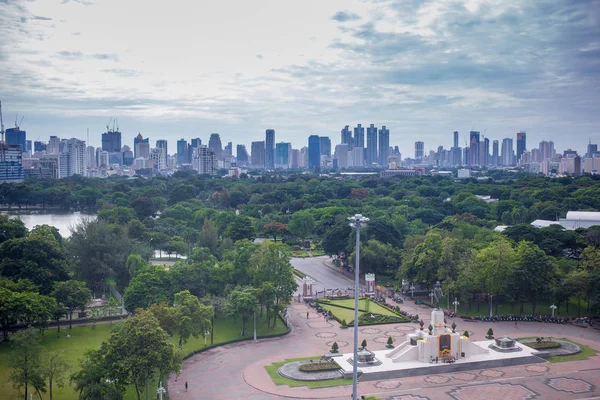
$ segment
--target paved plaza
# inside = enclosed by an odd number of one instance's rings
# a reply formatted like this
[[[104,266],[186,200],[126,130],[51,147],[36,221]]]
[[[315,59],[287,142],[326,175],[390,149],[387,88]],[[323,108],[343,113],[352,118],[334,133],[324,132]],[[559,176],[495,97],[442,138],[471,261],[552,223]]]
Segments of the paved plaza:
[[[350,399],[352,385],[317,389],[274,385],[263,366],[289,358],[319,355],[325,354],[335,340],[343,353],[351,352],[352,329],[341,329],[336,321],[326,321],[311,308],[304,304],[294,303],[288,309],[292,332],[284,337],[236,343],[215,348],[191,357],[184,362],[180,378],[171,377],[169,381],[169,394],[173,400],[204,399]],[[457,400],[480,399],[490,400],[545,399],[600,399],[600,355],[583,361],[533,364],[375,381],[359,382],[359,395],[374,395],[387,400]],[[467,322],[455,317],[458,331],[468,330],[472,340],[483,340],[488,328],[492,327],[497,337],[507,335],[511,337],[538,336],[567,337],[600,351],[600,331],[590,328],[534,322],[519,322],[517,326],[509,322]],[[359,340],[366,339],[370,350],[384,350],[388,336],[392,336],[398,345],[407,334],[418,328],[417,324],[407,323],[359,327]],[[412,314],[417,313],[424,319],[427,327],[430,308],[405,302],[401,307]],[[316,258],[313,263],[323,265],[324,258]],[[334,271],[330,271],[333,279],[342,284]],[[189,386],[187,392],[184,385],[187,380]],[[322,275],[321,279],[326,281],[328,276]]]

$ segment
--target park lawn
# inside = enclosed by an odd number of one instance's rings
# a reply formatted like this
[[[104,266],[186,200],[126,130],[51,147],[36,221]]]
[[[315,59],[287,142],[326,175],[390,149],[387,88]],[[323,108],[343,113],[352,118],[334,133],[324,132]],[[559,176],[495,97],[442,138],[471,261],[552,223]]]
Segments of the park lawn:
[[[564,341],[570,342],[577,345],[581,348],[581,352],[572,355],[562,356],[556,356],[547,358],[546,360],[553,363],[560,362],[586,360],[591,357],[596,356],[598,352],[594,349],[587,346],[566,338],[557,338]]]
[[[325,310],[330,311],[341,321],[346,320],[347,324],[351,324],[354,319],[354,299],[343,299],[341,300],[332,300],[328,302],[321,302],[319,303]],[[368,313],[378,314],[402,318],[403,317],[372,301],[369,301],[368,309]],[[359,317],[366,313],[367,301],[364,299],[359,299]],[[353,309],[344,308],[342,307],[350,307]]]
[[[348,309],[327,304],[328,303],[320,303],[320,306],[324,309],[331,312],[334,315],[341,321],[345,320],[347,324],[351,324],[354,319],[354,309]],[[365,313],[361,311],[359,306],[359,308],[359,317]]]
[[[67,376],[69,376],[79,368],[79,361],[86,349],[98,349],[103,341],[109,338],[112,326],[118,323],[112,324],[97,324],[95,330],[90,326],[74,326],[72,330],[61,328],[60,336],[57,336],[56,330],[45,330],[41,343],[45,350],[51,352],[62,352],[70,367]],[[8,380],[9,371],[7,359],[13,350],[8,343],[2,342],[0,346],[0,391],[2,400],[15,400],[21,398]],[[240,338],[241,328],[241,319],[237,318],[235,324],[232,317],[222,317],[215,320],[215,345]],[[257,316],[257,335],[266,335],[286,332],[285,324],[278,319],[276,329],[268,330],[266,326],[266,320]],[[67,385],[61,389],[54,385],[53,390],[54,399],[77,400],[77,394],[72,387]],[[183,347],[184,352],[187,356],[193,352],[204,348],[204,338],[191,338]],[[132,385],[124,396],[125,400],[132,400],[137,399],[134,389]],[[252,319],[250,319],[247,330],[248,334],[244,338],[252,337],[253,333],[252,326]],[[151,382],[151,397],[153,398],[158,382]],[[171,339],[172,343],[177,347],[179,338],[176,334]],[[210,335],[207,339],[207,345],[210,345]],[[48,397],[47,393],[44,398]]]
[[[266,370],[270,377],[276,385],[287,385],[291,387],[298,387],[305,386],[309,388],[317,388],[347,385],[352,384],[352,379],[341,379],[317,381],[298,381],[285,378],[278,374],[277,370],[282,366],[290,362],[306,360],[317,360],[322,358],[319,356],[315,356],[313,357],[292,358],[279,362],[275,362],[265,367]]]
[[[569,301],[569,312],[567,312],[564,301],[556,312],[560,311],[560,315],[565,316],[587,316],[592,315],[586,311],[587,304],[583,299],[581,302],[581,312],[579,312],[578,299],[574,297]],[[489,306],[487,302],[480,303],[478,312],[477,303],[473,302],[469,310],[467,310],[467,305],[462,303],[458,307],[458,314],[465,316],[480,316],[489,315]],[[496,312],[496,306],[494,302],[493,309],[494,315],[502,315],[519,314],[519,304],[501,303],[498,306],[498,312]],[[551,311],[550,306],[553,302],[549,301],[539,301],[536,307],[536,315],[550,315]],[[533,315],[533,308],[531,303],[524,303],[524,311],[523,315]],[[446,298],[440,301],[440,308],[455,310],[452,304],[448,308]]]

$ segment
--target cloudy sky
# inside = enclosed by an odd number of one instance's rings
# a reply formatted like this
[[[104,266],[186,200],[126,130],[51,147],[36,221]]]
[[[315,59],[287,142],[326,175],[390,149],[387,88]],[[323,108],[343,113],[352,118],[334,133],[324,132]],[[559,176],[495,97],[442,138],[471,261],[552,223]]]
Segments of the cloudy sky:
[[[47,140],[50,135],[85,138],[89,127],[91,145],[97,145],[111,117],[117,117],[125,145],[139,132],[151,139],[168,139],[174,151],[176,139],[199,137],[205,142],[212,131],[220,133],[223,142],[244,143],[264,139],[265,128],[275,128],[277,141],[290,141],[294,147],[305,146],[309,134],[329,136],[336,145],[343,125],[386,125],[390,130],[390,144],[399,146],[404,156],[414,155],[414,140],[424,140],[426,149],[452,145],[452,131],[461,132],[461,146],[473,126],[492,140],[513,137],[520,129],[528,132],[528,148],[536,147],[539,140],[554,140],[558,150],[569,147],[583,151],[589,139],[600,143],[600,0],[433,0],[216,0],[0,0],[0,94],[7,128],[13,126],[16,113],[26,116],[21,127],[28,131],[28,139]]]

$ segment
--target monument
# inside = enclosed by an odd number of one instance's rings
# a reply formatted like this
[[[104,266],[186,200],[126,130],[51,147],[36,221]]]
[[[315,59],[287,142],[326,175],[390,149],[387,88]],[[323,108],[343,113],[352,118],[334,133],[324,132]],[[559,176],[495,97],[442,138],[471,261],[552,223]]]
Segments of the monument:
[[[309,300],[313,299],[313,288],[314,280],[308,276],[306,276],[302,279],[303,299],[305,300]]]
[[[374,296],[375,294],[375,274],[371,273],[367,273],[369,274],[365,274],[366,292],[365,294],[368,296]]]

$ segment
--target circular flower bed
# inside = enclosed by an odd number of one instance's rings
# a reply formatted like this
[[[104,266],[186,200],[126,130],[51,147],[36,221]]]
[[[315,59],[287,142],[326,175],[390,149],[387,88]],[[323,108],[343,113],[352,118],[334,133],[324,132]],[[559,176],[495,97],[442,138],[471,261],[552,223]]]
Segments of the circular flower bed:
[[[341,368],[336,362],[332,361],[328,361],[326,362],[307,363],[299,366],[299,370],[305,372],[315,372],[326,371],[337,370]]]

